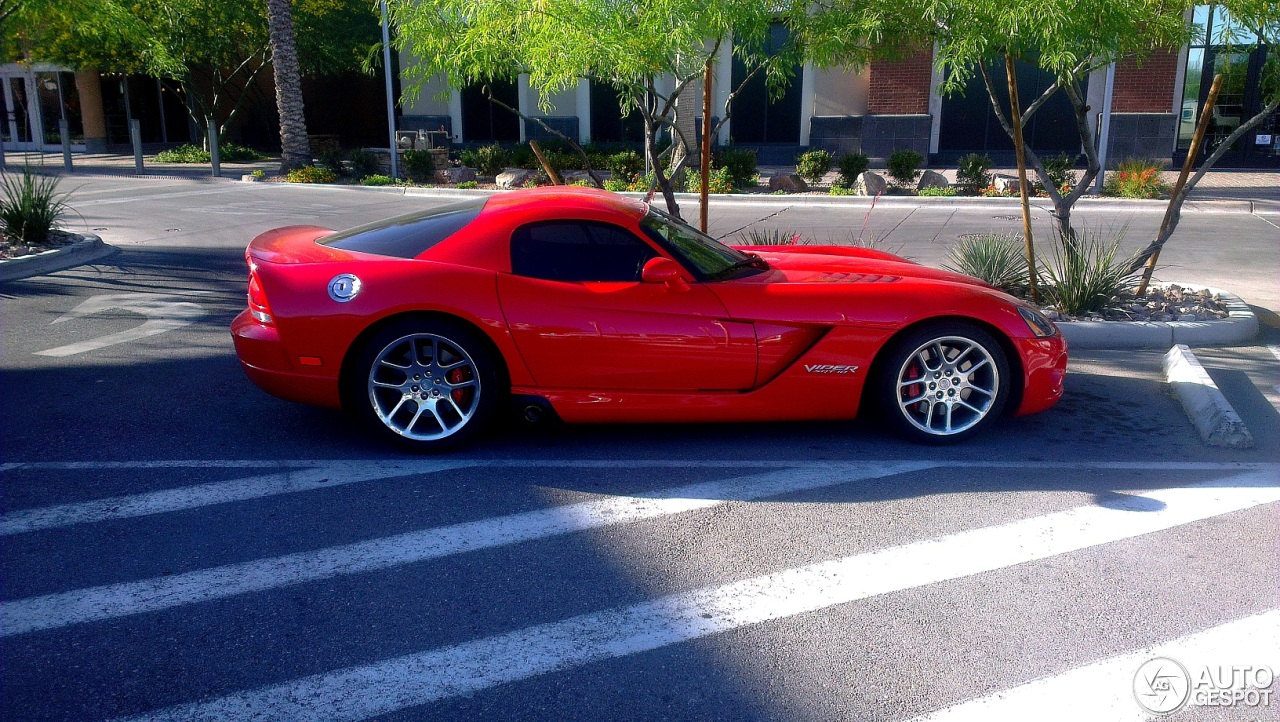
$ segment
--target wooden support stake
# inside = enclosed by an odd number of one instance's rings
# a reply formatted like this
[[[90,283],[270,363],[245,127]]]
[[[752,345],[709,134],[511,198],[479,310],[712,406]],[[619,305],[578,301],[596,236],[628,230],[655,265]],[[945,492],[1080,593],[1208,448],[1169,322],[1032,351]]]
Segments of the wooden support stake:
[[[544,155],[538,143],[534,140],[530,140],[529,145],[553,185],[564,185],[564,181],[554,167],[551,166]]]

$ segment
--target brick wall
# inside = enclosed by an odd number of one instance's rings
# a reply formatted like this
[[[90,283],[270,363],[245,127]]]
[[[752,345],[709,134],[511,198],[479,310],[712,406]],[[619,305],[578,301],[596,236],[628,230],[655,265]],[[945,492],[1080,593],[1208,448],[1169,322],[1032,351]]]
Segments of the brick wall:
[[[869,73],[868,114],[919,114],[928,113],[932,67],[932,50],[928,49],[896,61],[876,61],[871,63]]]
[[[1172,109],[1178,66],[1178,50],[1155,51],[1139,63],[1131,58],[1122,59],[1116,66],[1112,111],[1118,113],[1168,113]]]

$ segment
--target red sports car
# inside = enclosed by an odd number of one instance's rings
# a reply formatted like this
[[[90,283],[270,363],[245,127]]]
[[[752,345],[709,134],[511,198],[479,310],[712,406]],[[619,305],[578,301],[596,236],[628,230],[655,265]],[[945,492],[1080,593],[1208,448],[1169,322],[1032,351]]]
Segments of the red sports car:
[[[970,277],[930,268],[872,249],[835,246],[726,246],[639,200],[591,189],[555,187],[476,198],[339,232],[306,225],[262,233],[248,247],[248,307],[231,325],[237,354],[252,381],[285,400],[347,409],[390,438],[428,451],[472,439],[511,401],[530,418],[555,415],[567,422],[704,422],[850,419],[867,407],[908,437],[933,442],[957,441],[986,427],[1005,411],[1026,415],[1049,408],[1063,393],[1067,346],[1055,325],[1031,307]]]

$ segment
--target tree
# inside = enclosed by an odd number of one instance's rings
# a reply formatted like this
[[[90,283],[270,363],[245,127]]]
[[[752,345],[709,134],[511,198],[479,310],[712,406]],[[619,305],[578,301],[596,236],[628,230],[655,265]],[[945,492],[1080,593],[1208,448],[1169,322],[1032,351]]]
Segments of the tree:
[[[586,77],[608,83],[618,90],[625,110],[637,109],[643,119],[645,155],[670,212],[679,215],[671,180],[690,156],[687,152],[669,169],[659,148],[665,134],[674,132],[673,144],[693,148],[697,140],[688,137],[679,114],[696,112],[695,103],[678,104],[681,92],[702,78],[707,60],[715,58],[723,44],[733,39],[734,53],[748,65],[750,78],[763,71],[771,88],[779,89],[790,80],[788,74],[802,52],[807,3],[746,0],[508,0],[480,3],[469,0],[395,0],[391,6],[401,48],[418,59],[408,67],[406,93],[412,95],[429,79],[443,74],[453,88],[500,79],[512,80],[524,72],[543,98],[572,89]],[[791,28],[792,41],[778,53],[764,53],[771,23],[784,22]],[[728,118],[728,103],[720,123]]]
[[[996,83],[988,68],[993,62],[1005,67],[1009,60],[1028,62],[1046,71],[1054,81],[1020,111],[1022,128],[1057,91],[1065,93],[1072,106],[1086,166],[1083,178],[1067,193],[1056,187],[1036,152],[1025,142],[1021,144],[1025,157],[1054,206],[1054,216],[1061,236],[1069,245],[1075,237],[1070,215],[1075,202],[1086,192],[1101,170],[1083,85],[1090,73],[1122,58],[1140,58],[1155,50],[1181,47],[1190,33],[1182,17],[1188,5],[1180,0],[1076,0],[1070,3],[1009,3],[1002,0],[919,0],[919,11],[937,46],[935,61],[947,74],[941,90],[945,93],[961,92],[975,72],[981,73],[996,117],[1012,141],[1016,131],[996,92]]]
[[[25,0],[0,28],[0,47],[8,58],[109,71],[152,74],[182,93],[193,121],[203,134],[210,117],[224,130],[258,92],[257,78],[273,64],[266,4],[234,0]],[[297,64],[302,74],[356,69],[378,40],[378,24],[371,7],[345,0],[296,0],[291,13],[297,29]]]
[[[1242,122],[1208,154],[1197,170],[1176,187],[1170,199],[1165,219],[1155,239],[1133,258],[1129,271],[1134,272],[1149,263],[1140,288],[1144,290],[1154,268],[1154,264],[1162,248],[1173,234],[1180,220],[1181,207],[1189,194],[1208,171],[1236,144],[1267,118],[1280,111],[1280,57],[1274,50],[1280,46],[1280,5],[1273,0],[1228,0],[1217,7],[1226,11],[1230,21],[1222,24],[1212,39],[1213,43],[1227,47],[1231,52],[1251,52],[1260,47],[1272,48],[1263,67],[1260,80],[1261,108],[1256,114]],[[1193,154],[1198,148],[1191,148]]]
[[[311,163],[311,156],[307,135],[291,4],[290,0],[267,0],[270,46],[272,54],[277,107],[280,118],[280,130],[282,149],[281,167],[285,172]]]

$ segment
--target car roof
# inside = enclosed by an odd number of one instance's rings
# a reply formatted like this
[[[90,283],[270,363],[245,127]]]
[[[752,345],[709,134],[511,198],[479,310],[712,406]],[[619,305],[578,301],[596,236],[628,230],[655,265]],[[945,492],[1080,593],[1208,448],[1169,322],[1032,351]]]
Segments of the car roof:
[[[643,201],[595,188],[571,186],[548,186],[496,194],[485,205],[484,214],[515,212],[540,214],[545,211],[564,213],[600,211],[625,215],[637,219],[645,214],[648,206]]]

